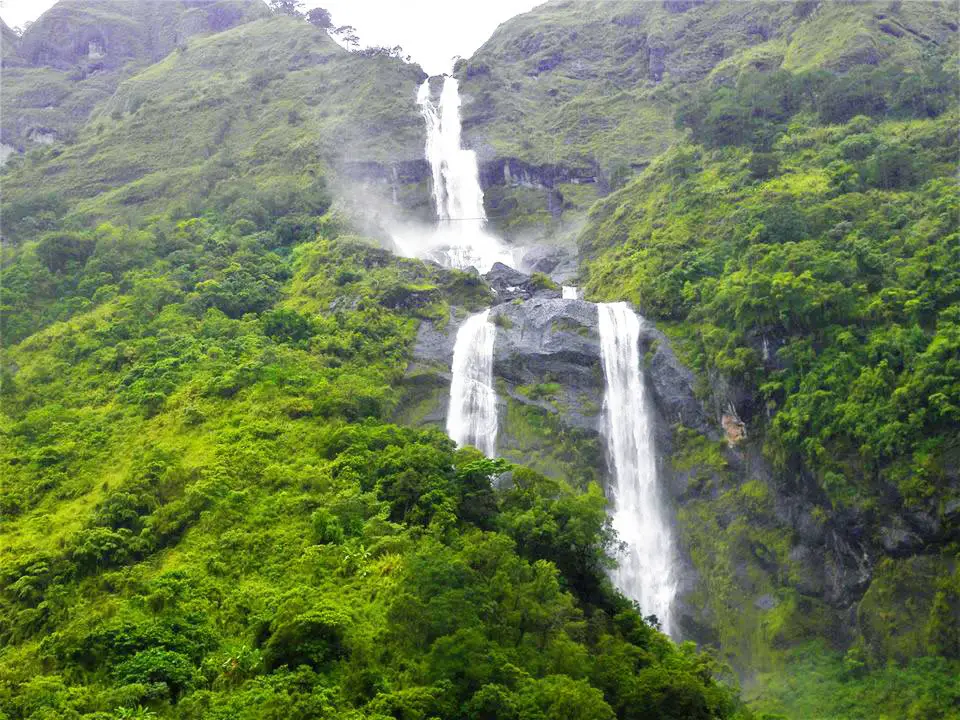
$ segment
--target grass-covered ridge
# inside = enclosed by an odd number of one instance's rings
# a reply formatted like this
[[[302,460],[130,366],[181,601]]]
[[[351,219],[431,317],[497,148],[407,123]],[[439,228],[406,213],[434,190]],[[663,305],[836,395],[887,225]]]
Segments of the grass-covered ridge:
[[[482,158],[513,157],[534,165],[555,165],[592,170],[606,184],[617,187],[679,137],[672,123],[676,104],[692,86],[708,77],[715,85],[734,81],[743,70],[783,68],[794,72],[821,69],[844,72],[858,65],[884,62],[906,69],[913,67],[933,44],[947,48],[956,38],[956,20],[945,5],[919,2],[809,2],[787,3],[747,2],[578,2],[555,0],[505,22],[473,56],[458,67],[464,95],[465,133]]]
[[[7,233],[17,239],[62,224],[81,226],[118,216],[135,225],[144,215],[163,214],[176,207],[181,217],[189,217],[211,208],[259,225],[304,184],[320,176],[345,178],[379,165],[387,177],[394,164],[422,160],[423,126],[415,105],[416,85],[422,75],[418,67],[387,57],[365,57],[343,50],[320,29],[287,16],[256,21],[182,44],[165,58],[124,81],[79,133],[75,143],[33,151],[8,167],[5,197]]]
[[[463,96],[464,138],[488,170],[487,212],[499,231],[513,237],[553,241],[576,235],[592,202],[623,186],[683,136],[673,122],[678,108],[702,84],[718,87],[735,85],[741,73],[778,70],[840,74],[885,64],[905,77],[914,76],[929,53],[956,47],[957,19],[947,5],[929,2],[857,2],[806,0],[802,2],[596,1],[553,0],[504,23],[474,55],[456,66]],[[513,177],[501,178],[500,167],[506,163],[513,167]]]
[[[3,86],[0,90],[0,101],[3,111],[0,121],[0,141],[22,153],[43,139],[59,142],[72,142],[97,106],[109,98],[122,80],[165,56],[192,36],[222,31],[239,24],[269,16],[269,10],[261,0],[211,0],[207,2],[190,2],[186,0],[60,0],[26,29],[21,39],[3,24]]]

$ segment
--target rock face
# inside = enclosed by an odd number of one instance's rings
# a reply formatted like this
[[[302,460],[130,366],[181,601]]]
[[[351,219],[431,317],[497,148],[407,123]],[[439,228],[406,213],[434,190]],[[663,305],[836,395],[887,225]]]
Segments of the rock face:
[[[658,416],[658,443],[668,440],[672,432],[672,426],[678,424],[694,430],[708,437],[716,437],[717,433],[704,408],[695,393],[695,378],[692,372],[682,364],[676,356],[667,337],[649,321],[643,320],[640,336],[640,350],[646,356],[645,375],[648,387],[651,391]]]
[[[518,402],[531,403],[550,412],[558,413],[563,424],[593,433],[599,432],[599,410],[602,406],[604,386],[595,305],[581,300],[567,300],[556,298],[535,298],[525,302],[500,304],[492,309],[491,318],[498,328],[495,346],[494,375],[505,382],[508,390]],[[532,387],[526,394],[518,391],[518,387]],[[536,390],[549,384],[549,389]]]
[[[197,34],[222,31],[244,22],[270,16],[269,9],[254,0],[99,0],[95,3],[82,0],[61,0],[28,29],[21,41],[18,55],[32,65],[44,65],[63,70],[72,70],[80,63],[95,63],[99,69],[114,69],[131,60],[148,63],[161,59],[187,38]]]
[[[596,305],[582,300],[561,299],[557,290],[538,286],[530,276],[498,263],[485,277],[497,296],[489,318],[497,327],[494,349],[494,373],[499,397],[500,433],[497,444],[499,454],[550,474],[586,481],[606,482],[605,446],[601,437],[604,384]],[[645,359],[644,375],[653,401],[655,434],[660,470],[670,497],[676,502],[688,493],[690,476],[674,472],[668,459],[673,451],[673,426],[678,423],[717,440],[719,435],[694,393],[694,376],[677,359],[666,337],[649,322],[642,323],[639,348]],[[444,426],[449,395],[449,372],[457,330],[464,316],[452,316],[442,329],[426,321],[419,329],[407,381],[410,392],[403,421]]]
[[[526,274],[513,269],[497,261],[484,277],[495,292],[498,303],[510,302],[516,300],[526,300],[534,298],[561,298],[561,291],[559,287],[550,287]]]
[[[527,247],[521,260],[521,266],[524,271],[531,273],[543,273],[550,276],[555,282],[566,283],[576,277],[578,270],[576,248],[553,244],[543,244]]]

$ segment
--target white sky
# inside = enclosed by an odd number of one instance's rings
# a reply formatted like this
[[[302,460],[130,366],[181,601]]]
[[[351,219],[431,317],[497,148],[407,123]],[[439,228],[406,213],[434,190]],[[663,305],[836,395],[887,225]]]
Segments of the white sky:
[[[431,75],[449,71],[453,55],[468,57],[492,34],[498,24],[539,4],[544,0],[307,0],[306,7],[320,6],[330,10],[334,24],[355,26],[362,45],[400,46]],[[10,27],[21,26],[26,22],[32,21],[54,4],[54,0],[0,0],[0,16]]]

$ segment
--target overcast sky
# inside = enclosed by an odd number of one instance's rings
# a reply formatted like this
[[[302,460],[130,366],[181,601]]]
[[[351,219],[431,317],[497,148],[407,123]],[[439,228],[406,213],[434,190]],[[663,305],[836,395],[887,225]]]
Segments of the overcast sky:
[[[363,45],[400,46],[431,75],[449,71],[454,55],[469,57],[492,33],[499,24],[540,4],[544,0],[472,0],[468,2],[456,2],[452,0],[307,0],[305,7],[321,6],[329,10],[336,25],[353,25]],[[0,16],[11,28],[34,20],[53,4],[55,0],[0,0]]]

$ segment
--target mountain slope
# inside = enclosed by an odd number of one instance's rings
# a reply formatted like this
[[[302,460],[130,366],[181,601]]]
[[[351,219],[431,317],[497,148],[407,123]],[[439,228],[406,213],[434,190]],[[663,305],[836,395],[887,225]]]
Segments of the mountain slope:
[[[682,592],[674,614],[683,635],[711,648],[673,644],[610,585],[613,552],[597,423],[604,391],[593,305],[562,300],[551,278],[500,272],[496,366],[505,462],[453,447],[437,425],[455,321],[494,302],[486,279],[394,256],[356,233],[358,212],[430,211],[422,123],[413,100],[422,72],[383,53],[348,53],[302,19],[254,16],[211,35],[211,10],[234,3],[64,3],[43,27],[62,43],[16,44],[17,94],[4,95],[4,122],[37,130],[40,145],[3,169],[0,300],[0,718],[511,718],[954,718],[960,702],[958,384],[957,26],[946,5],[911,3],[667,3],[551,3],[505,24],[475,57],[460,64],[467,138],[479,150],[490,218],[515,237],[579,243],[581,283],[592,300],[629,300],[652,322],[641,335],[664,487],[676,519]],[[101,27],[117,64],[71,79],[68,64],[98,60]],[[50,111],[70,130],[51,136],[32,114]],[[199,16],[203,35],[168,44]],[[738,676],[751,707],[737,699]]]
[[[420,70],[388,57],[347,53],[306,22],[275,16],[187,42],[165,58],[132,74],[71,141],[32,151],[3,170],[4,263],[0,294],[0,718],[113,720],[123,718],[476,718],[629,717],[638,706],[654,716],[735,718],[741,710],[735,691],[719,681],[726,669],[691,646],[675,646],[613,589],[606,575],[613,543],[599,486],[578,491],[565,482],[455,446],[442,432],[391,425],[406,397],[405,379],[419,322],[448,323],[453,305],[470,312],[490,301],[491,290],[476,276],[394,256],[349,232],[349,220],[333,203],[373,204],[378,192],[356,193],[353,179],[416,189],[423,145],[413,97]]]
[[[260,0],[101,0],[95,3],[84,0],[66,0],[56,4],[29,27],[12,52],[5,51],[3,60],[4,80],[1,95],[3,121],[0,125],[0,141],[23,152],[32,145],[72,139],[97,105],[109,97],[124,78],[163,57],[191,36],[221,31],[238,24],[270,15]]]
[[[929,47],[947,47],[956,40],[957,18],[946,5],[927,3],[608,2],[573,2],[557,0],[504,23],[472,57],[456,66],[462,85],[465,141],[478,152],[491,198],[490,216],[508,231],[523,220],[515,216],[539,210],[538,224],[556,227],[558,221],[575,219],[595,199],[624,183],[681,136],[672,122],[678,105],[697,83],[730,84],[744,69],[804,71],[820,68],[841,72],[857,66],[887,63],[909,71]],[[529,184],[541,185],[540,193],[530,193]],[[503,165],[512,168],[505,179]]]
[[[712,432],[677,425],[668,443],[671,484],[689,579],[681,613],[687,634],[714,645],[741,672],[758,709],[797,717],[952,716],[944,685],[960,658],[955,633],[943,624],[960,611],[956,547],[958,534],[957,355],[958,153],[957,18],[947,6],[928,3],[554,3],[505,23],[473,57],[458,66],[464,94],[465,135],[486,164],[488,209],[496,222],[524,237],[535,228],[547,241],[576,233],[588,299],[629,300],[668,334],[686,364],[695,371]],[[833,685],[825,696],[816,687],[826,677]]]
[[[768,673],[756,688],[758,706],[799,716],[842,716],[845,701],[865,716],[886,712],[951,717],[935,689],[960,661],[956,633],[942,623],[960,612],[956,549],[960,471],[956,429],[960,404],[957,322],[960,300],[957,270],[960,193],[954,176],[958,167],[956,61],[950,47],[929,53],[910,76],[888,62],[840,75],[808,72],[741,73],[734,87],[707,86],[678,109],[678,125],[689,137],[659,158],[635,181],[595,205],[580,240],[589,295],[630,300],[667,330],[701,380],[701,394],[733,449],[708,459],[702,440],[688,437],[673,462],[698,475],[678,500],[680,525],[699,581],[689,600],[735,665]],[[889,663],[920,680],[909,691],[887,667]],[[835,691],[824,697],[815,686],[825,674],[837,679]]]
[[[423,183],[428,170],[422,158],[423,130],[414,101],[420,70],[390,57],[364,57],[344,51],[323,32],[302,21],[281,17],[257,21],[186,44],[164,59],[124,81],[81,132],[75,143],[27,158],[12,171],[8,204],[8,232],[15,237],[37,230],[35,207],[54,194],[62,211],[81,222],[123,215],[133,218],[179,205],[185,213],[213,207],[258,224],[271,205],[331,172],[341,179],[370,180],[384,187],[380,195],[388,197],[391,185],[409,207],[424,202],[429,195]],[[252,187],[258,177],[271,176],[273,185]],[[21,231],[20,218],[30,219]]]

